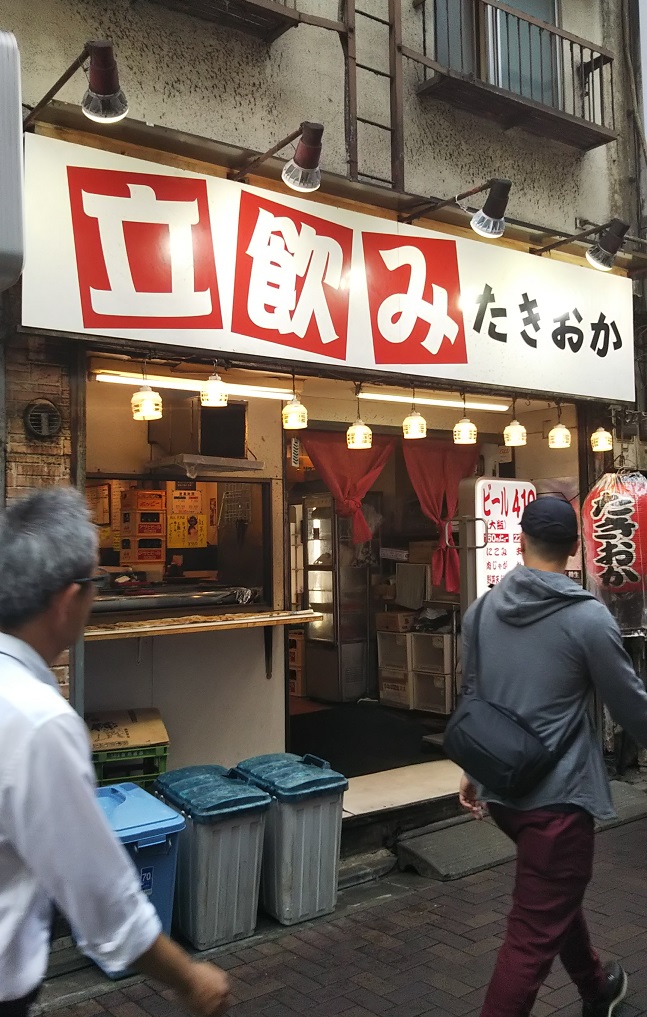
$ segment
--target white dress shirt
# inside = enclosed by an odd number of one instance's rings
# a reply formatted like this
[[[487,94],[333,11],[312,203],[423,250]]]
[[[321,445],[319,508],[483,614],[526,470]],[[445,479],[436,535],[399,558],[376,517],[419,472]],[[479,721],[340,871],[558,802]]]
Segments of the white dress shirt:
[[[48,961],[52,901],[67,918],[80,949],[111,974],[123,970],[150,948],[162,929],[155,907],[141,891],[135,868],[124,847],[116,840],[95,798],[95,778],[86,726],[59,693],[55,679],[38,653],[23,642],[0,632],[0,1002],[20,998],[34,990],[44,978]]]

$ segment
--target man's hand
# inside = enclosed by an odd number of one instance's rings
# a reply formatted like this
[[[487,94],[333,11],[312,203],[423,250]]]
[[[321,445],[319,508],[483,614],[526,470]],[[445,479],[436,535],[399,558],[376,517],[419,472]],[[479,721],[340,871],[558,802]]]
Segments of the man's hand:
[[[173,988],[184,1007],[196,1017],[221,1017],[229,1003],[229,980],[225,972],[209,962],[194,962],[183,949],[162,933],[157,938],[147,952],[138,959],[135,966],[144,974],[159,980]]]
[[[459,789],[459,799],[461,806],[470,812],[475,819],[483,819],[485,814],[485,805],[477,799],[477,791],[476,787],[469,779],[465,773],[462,774]]]
[[[191,970],[186,988],[178,992],[179,1000],[190,1012],[198,1017],[219,1017],[227,1008],[229,1004],[229,979],[225,972],[209,962],[191,963]]]

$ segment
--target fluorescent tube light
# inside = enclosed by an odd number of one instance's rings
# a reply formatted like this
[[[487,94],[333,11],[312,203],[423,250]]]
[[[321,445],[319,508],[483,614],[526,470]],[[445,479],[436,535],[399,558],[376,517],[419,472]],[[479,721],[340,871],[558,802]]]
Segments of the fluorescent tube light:
[[[422,397],[416,389],[415,405],[423,405],[452,408],[461,408],[465,407],[469,409],[496,412],[507,412],[510,404],[493,403],[467,399],[464,404],[462,399]],[[375,401],[401,403],[411,403],[411,394],[402,394],[383,392],[373,392],[362,390],[358,398]]]

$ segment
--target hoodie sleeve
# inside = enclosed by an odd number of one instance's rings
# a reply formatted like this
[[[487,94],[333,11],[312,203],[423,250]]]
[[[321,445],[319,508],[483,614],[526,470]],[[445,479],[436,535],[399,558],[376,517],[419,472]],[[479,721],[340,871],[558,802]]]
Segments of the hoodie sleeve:
[[[643,683],[636,674],[630,658],[623,646],[622,639],[618,626],[610,613],[603,605],[596,603],[596,611],[592,611],[589,623],[586,627],[582,648],[593,684],[609,710],[614,720],[619,724],[643,746],[647,748],[647,692]]]

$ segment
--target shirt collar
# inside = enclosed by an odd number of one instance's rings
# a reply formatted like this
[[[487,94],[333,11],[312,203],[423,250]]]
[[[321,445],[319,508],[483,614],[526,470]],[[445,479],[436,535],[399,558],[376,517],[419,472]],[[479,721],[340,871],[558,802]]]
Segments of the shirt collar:
[[[57,689],[58,685],[54,676],[44,660],[36,650],[27,643],[8,634],[0,632],[0,654],[8,656],[20,662],[39,680]]]

